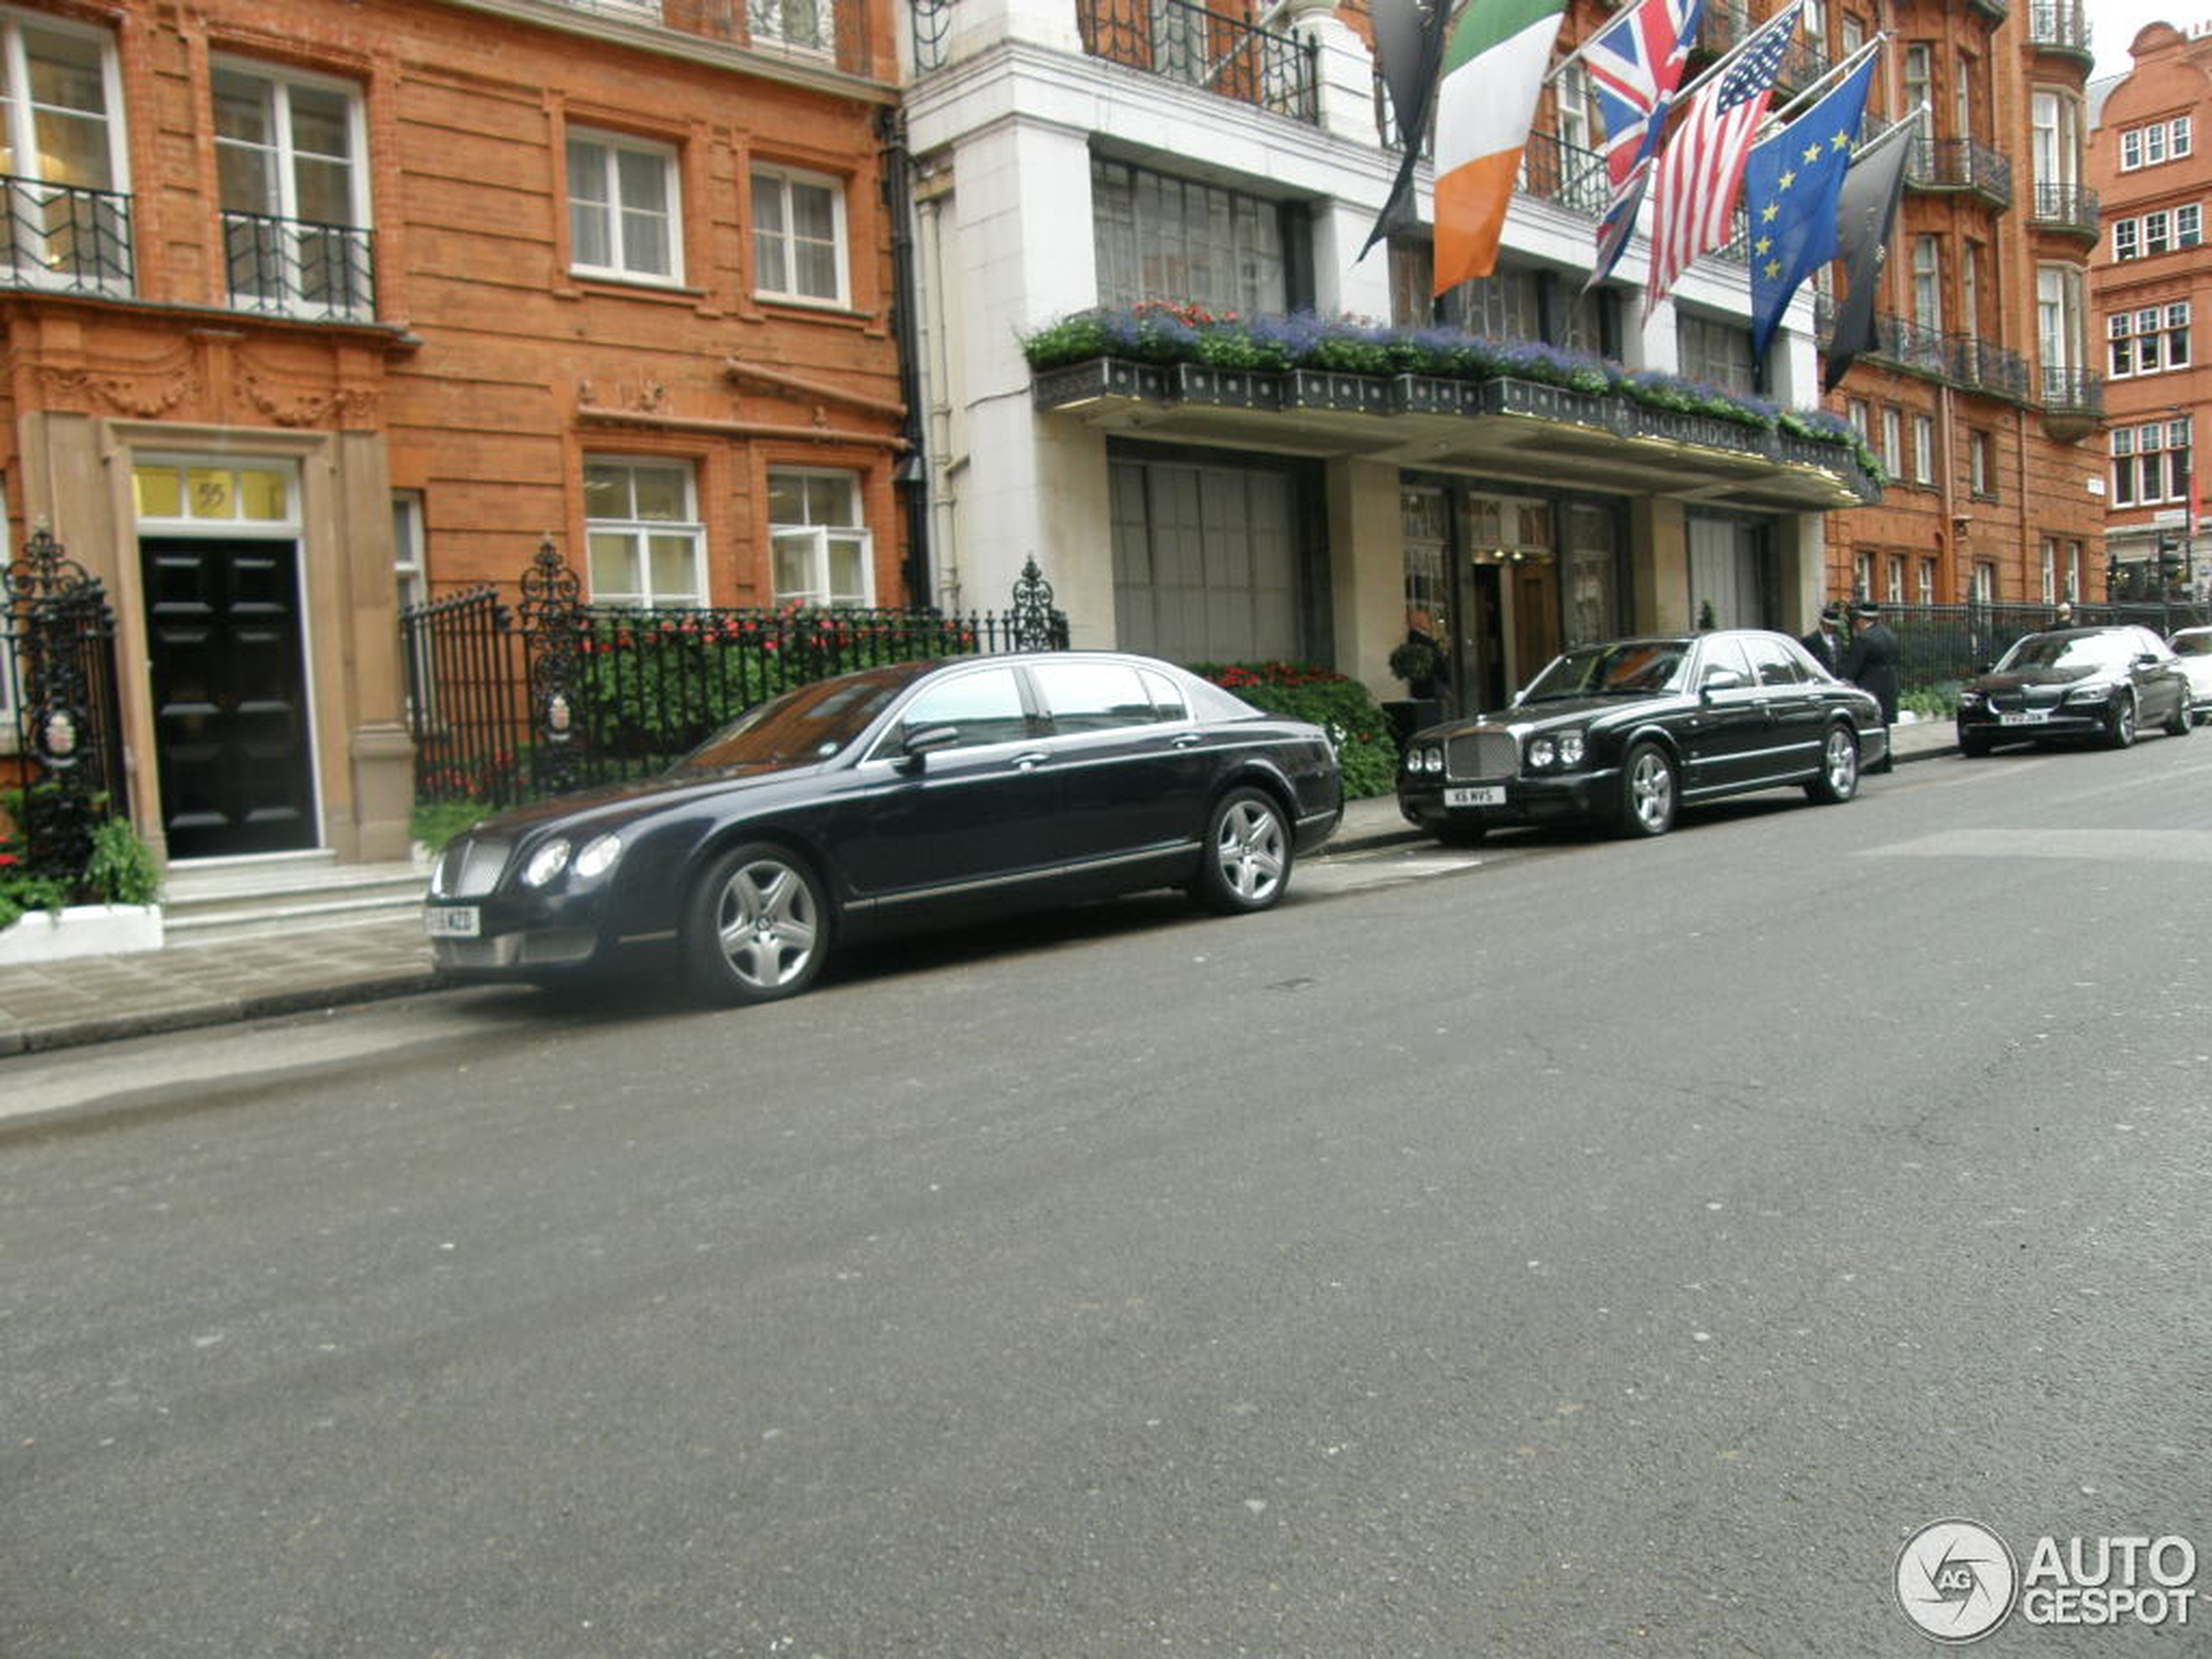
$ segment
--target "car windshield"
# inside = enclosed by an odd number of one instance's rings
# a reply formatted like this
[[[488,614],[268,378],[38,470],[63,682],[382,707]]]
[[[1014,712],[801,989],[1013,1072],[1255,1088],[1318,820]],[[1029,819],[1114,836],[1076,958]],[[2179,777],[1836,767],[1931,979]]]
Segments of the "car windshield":
[[[833,757],[855,740],[921,671],[921,665],[904,664],[806,685],[757,705],[715,733],[670,769],[672,775],[700,775],[740,768],[764,769],[812,764]]]
[[[1688,642],[1675,640],[1624,642],[1578,648],[1564,653],[1551,663],[1521,693],[1521,702],[1608,695],[1649,695],[1677,688],[1689,653]]]
[[[2136,653],[2135,642],[2123,633],[2068,634],[2051,633],[2027,636],[2016,643],[1998,664],[1996,671],[2004,672],[2033,669],[2061,669],[2087,671],[2125,667]]]
[[[2171,649],[2178,654],[2185,656],[2212,656],[2212,632],[2201,633],[2183,633],[2175,636],[2169,643]]]

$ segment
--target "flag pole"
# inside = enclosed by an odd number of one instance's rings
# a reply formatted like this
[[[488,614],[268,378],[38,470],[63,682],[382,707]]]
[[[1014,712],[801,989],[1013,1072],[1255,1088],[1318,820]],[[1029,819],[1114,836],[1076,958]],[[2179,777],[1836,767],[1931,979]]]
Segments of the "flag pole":
[[[1864,59],[1878,50],[1892,36],[1891,31],[1884,31],[1864,45],[1847,60],[1832,68],[1810,86],[1794,96],[1780,111],[1770,111],[1761,128],[1761,141],[1788,123],[1792,113],[1814,102],[1858,68]]]
[[[1735,60],[1757,42],[1785,15],[1792,18],[1792,33],[1801,17],[1802,0],[1792,0],[1792,3],[1783,11],[1765,20],[1717,58],[1689,84],[1677,88],[1674,97],[1677,104],[1688,100],[1699,90],[1733,64]]]

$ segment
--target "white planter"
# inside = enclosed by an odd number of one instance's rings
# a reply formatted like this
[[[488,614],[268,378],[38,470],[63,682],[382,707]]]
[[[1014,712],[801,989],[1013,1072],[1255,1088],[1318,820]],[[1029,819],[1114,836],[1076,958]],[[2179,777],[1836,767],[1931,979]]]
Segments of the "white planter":
[[[164,940],[162,913],[158,905],[134,906],[93,905],[65,907],[58,913],[34,911],[24,914],[12,926],[0,930],[0,967],[37,964],[83,956],[114,954],[160,949]]]

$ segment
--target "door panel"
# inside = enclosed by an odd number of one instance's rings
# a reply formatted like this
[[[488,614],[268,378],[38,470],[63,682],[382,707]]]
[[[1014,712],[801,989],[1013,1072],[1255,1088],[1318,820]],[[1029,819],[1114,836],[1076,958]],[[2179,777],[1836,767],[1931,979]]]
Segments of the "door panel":
[[[151,537],[140,542],[146,596],[151,677],[164,827],[171,857],[192,858],[296,850],[316,846],[296,544]]]

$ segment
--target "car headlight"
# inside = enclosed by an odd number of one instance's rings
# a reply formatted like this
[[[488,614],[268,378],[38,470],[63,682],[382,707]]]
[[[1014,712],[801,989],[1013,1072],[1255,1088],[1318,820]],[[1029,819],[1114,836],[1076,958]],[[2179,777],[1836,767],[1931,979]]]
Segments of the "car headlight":
[[[1969,690],[1963,690],[1959,694],[1959,701],[1960,708],[1979,708],[1985,701],[1983,692]]]
[[[2083,704],[2107,701],[2112,695],[2114,688],[2108,685],[2093,685],[2077,688],[2067,692],[2064,700],[2069,704]]]
[[[537,849],[524,866],[521,879],[524,886],[532,888],[543,887],[558,877],[569,860],[570,846],[565,838],[556,838]]]
[[[1577,732],[1562,734],[1558,740],[1558,754],[1561,764],[1565,766],[1573,766],[1580,764],[1586,752],[1584,733]]]
[[[1542,768],[1553,765],[1558,752],[1554,739],[1549,737],[1539,737],[1533,739],[1528,745],[1527,752],[1527,762],[1533,767]]]
[[[1443,750],[1439,747],[1428,747],[1422,752],[1424,770],[1429,772],[1440,774],[1445,770],[1445,758]]]
[[[585,844],[577,854],[572,867],[575,875],[581,880],[594,880],[604,874],[615,864],[622,851],[622,840],[618,834],[606,833],[598,836]]]

